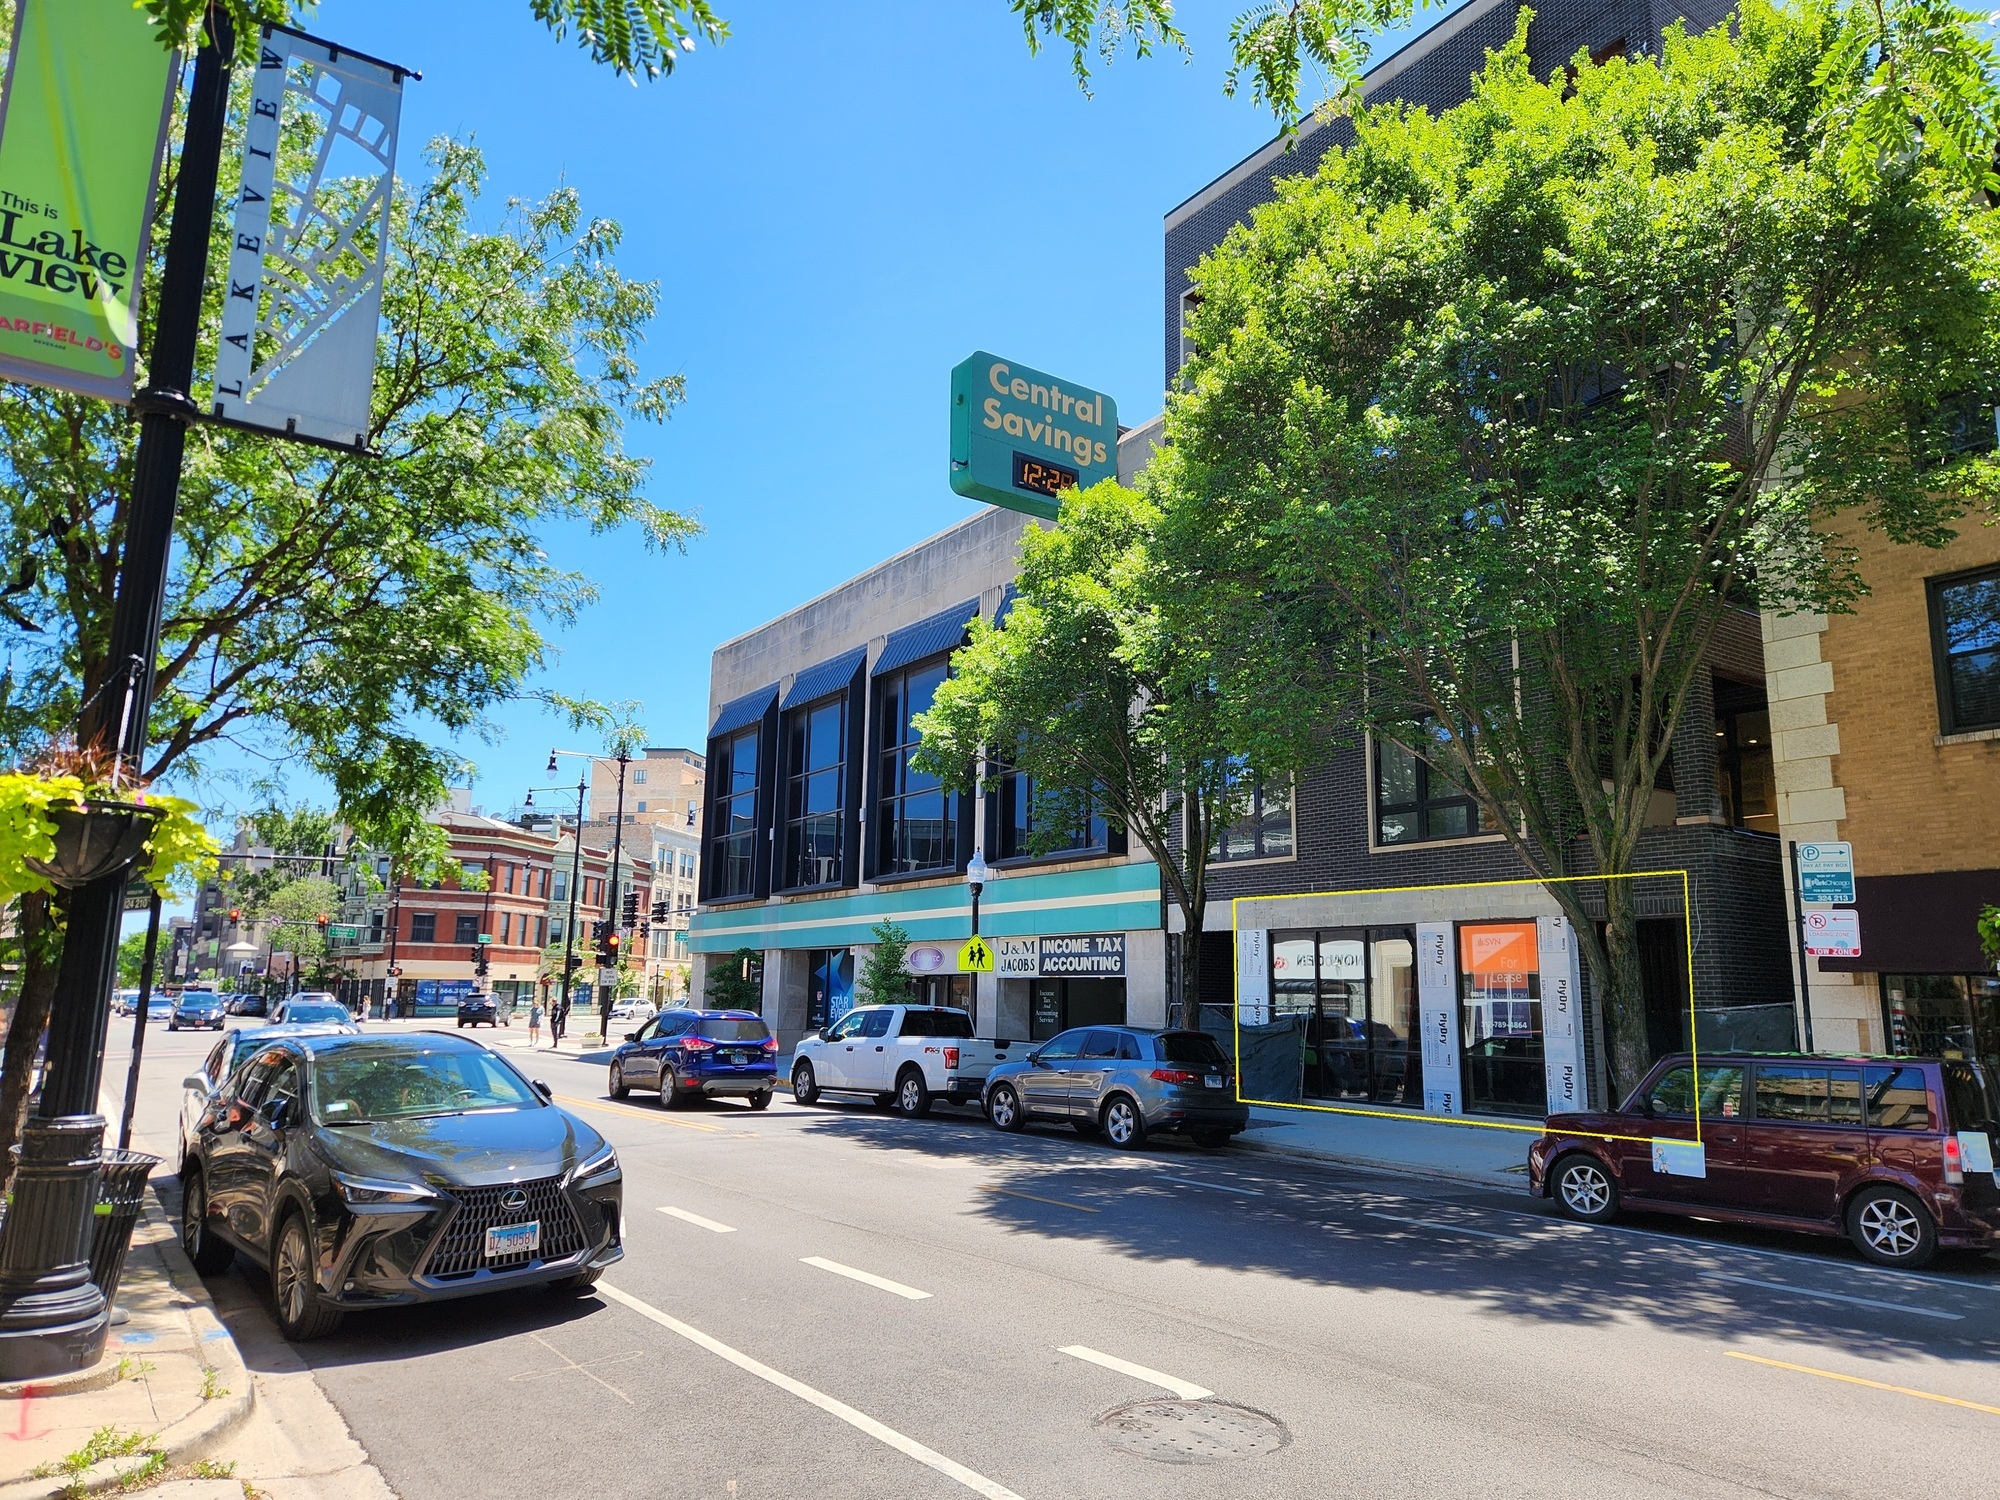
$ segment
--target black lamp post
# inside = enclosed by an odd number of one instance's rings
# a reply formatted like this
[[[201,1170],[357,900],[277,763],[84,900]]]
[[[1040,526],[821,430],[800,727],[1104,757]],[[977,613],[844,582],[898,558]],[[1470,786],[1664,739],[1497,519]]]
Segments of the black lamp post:
[[[558,1002],[550,1017],[551,1038],[554,1044],[559,1044],[570,1003],[571,987],[571,958],[573,953],[580,869],[581,835],[584,804],[587,788],[587,778],[581,774],[576,789],[577,806],[571,879],[569,883],[568,915],[564,932],[564,958]],[[550,786],[528,789],[524,805],[532,809],[534,791],[565,791],[569,789]],[[550,766],[551,775],[555,768],[555,756],[552,751]]]

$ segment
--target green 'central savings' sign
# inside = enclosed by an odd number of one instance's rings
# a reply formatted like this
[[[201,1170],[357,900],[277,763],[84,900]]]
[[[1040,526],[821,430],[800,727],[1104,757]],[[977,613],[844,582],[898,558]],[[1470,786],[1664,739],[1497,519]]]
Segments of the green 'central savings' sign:
[[[0,376],[123,402],[132,398],[138,300],[152,192],[166,129],[172,59],[133,0],[20,0],[0,115]]]
[[[958,494],[1049,519],[1057,518],[1063,490],[1086,487],[1116,475],[1118,430],[1115,402],[1107,395],[980,351],[953,368],[951,376],[951,488]]]

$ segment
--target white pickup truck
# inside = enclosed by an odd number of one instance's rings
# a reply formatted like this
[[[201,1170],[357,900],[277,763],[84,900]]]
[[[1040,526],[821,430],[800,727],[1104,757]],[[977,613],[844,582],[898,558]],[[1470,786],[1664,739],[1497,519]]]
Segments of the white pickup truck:
[[[796,1101],[809,1106],[826,1093],[866,1094],[910,1117],[924,1115],[938,1097],[954,1103],[977,1103],[986,1076],[996,1064],[1029,1050],[1030,1043],[975,1040],[970,1015],[954,1009],[898,1005],[875,1005],[851,1009],[835,1023],[801,1040],[794,1053],[790,1077]]]

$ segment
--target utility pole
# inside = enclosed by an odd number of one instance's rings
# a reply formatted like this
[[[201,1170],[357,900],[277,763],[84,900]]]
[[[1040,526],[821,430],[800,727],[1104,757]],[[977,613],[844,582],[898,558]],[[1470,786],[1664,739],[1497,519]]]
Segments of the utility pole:
[[[67,900],[67,935],[52,1004],[45,1077],[38,1107],[23,1131],[13,1201],[0,1234],[0,1381],[31,1379],[87,1368],[102,1354],[109,1309],[89,1273],[88,1254],[106,1121],[95,1112],[128,873],[122,869],[76,890]],[[187,425],[199,415],[191,394],[227,108],[235,35],[226,9],[207,7],[186,119],[146,387],[133,397],[140,432],[105,660],[121,671],[134,664],[127,694],[100,693],[78,724],[78,742],[136,769],[143,763]]]
[[[626,773],[631,758],[627,747],[621,741],[617,757],[618,781],[610,879],[606,899],[606,911],[611,931],[617,932],[623,915],[619,886],[619,869],[622,851],[622,826]],[[617,985],[615,968],[610,982],[600,985],[600,1037],[607,1046],[610,1040],[610,1017]],[[614,952],[622,951],[623,944],[614,945]]]

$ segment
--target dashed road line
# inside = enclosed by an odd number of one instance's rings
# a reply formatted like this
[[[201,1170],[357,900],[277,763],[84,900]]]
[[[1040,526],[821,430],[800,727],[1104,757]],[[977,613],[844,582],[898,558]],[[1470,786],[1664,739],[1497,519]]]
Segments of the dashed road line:
[[[1194,1384],[1086,1346],[1059,1346],[1058,1351],[1099,1366],[1166,1389],[1185,1400],[1200,1400],[1212,1396],[1214,1392]]]
[[[879,1289],[909,1300],[928,1300],[933,1294],[822,1257],[810,1256],[801,1258],[803,1263]]]
[[[1987,1405],[1959,1398],[1778,1360],[1736,1351],[1727,1351],[1727,1357],[1794,1372],[1807,1374],[1836,1381],[1959,1407],[1993,1415],[2000,1416],[2000,1406]]]
[[[1913,1305],[1808,1288],[1792,1284],[1769,1281],[1717,1272],[1701,1272],[1700,1280],[1729,1283],[1764,1289],[1811,1300],[1831,1301],[1893,1311],[1940,1320],[1963,1321],[1961,1314],[1920,1307]]]
[[[736,1232],[736,1228],[674,1206],[661,1206],[657,1211],[714,1233],[723,1234]]]
[[[777,1370],[613,1286],[600,1282],[597,1290],[653,1322],[773,1386],[786,1391],[989,1500],[1023,1500],[1015,1492],[827,1394]]]

